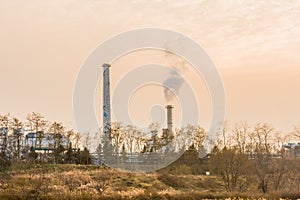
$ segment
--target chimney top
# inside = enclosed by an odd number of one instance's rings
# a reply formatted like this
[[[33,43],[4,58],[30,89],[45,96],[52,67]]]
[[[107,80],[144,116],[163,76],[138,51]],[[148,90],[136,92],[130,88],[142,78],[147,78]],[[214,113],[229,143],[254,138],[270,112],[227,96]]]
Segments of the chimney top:
[[[106,63],[104,63],[102,67],[111,67],[111,65]]]

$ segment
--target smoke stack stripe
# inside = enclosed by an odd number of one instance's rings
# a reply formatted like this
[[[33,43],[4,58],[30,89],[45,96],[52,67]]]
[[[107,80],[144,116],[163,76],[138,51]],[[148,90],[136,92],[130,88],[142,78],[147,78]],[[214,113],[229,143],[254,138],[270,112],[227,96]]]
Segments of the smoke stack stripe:
[[[110,132],[111,124],[111,117],[110,98],[110,65],[108,64],[103,64],[103,131],[105,135],[109,138],[111,138]]]

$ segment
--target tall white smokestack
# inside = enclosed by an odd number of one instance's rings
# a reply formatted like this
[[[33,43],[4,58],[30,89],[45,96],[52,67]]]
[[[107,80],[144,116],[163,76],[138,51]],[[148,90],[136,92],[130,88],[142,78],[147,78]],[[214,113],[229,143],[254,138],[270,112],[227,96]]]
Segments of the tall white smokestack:
[[[111,124],[111,118],[110,99],[110,65],[108,64],[103,64],[103,131],[105,135],[109,138],[111,138],[110,132]]]
[[[171,105],[167,105],[167,124],[168,132],[171,136],[173,128],[172,115],[172,109],[175,108]]]

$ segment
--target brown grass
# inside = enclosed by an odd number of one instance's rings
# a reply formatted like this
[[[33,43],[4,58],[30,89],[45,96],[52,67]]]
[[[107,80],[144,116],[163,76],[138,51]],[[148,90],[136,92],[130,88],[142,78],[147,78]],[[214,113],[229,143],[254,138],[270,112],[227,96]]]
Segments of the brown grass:
[[[23,166],[0,174],[0,199],[50,199],[122,199],[223,199],[227,198],[244,199],[250,198],[254,199],[258,199],[262,197],[269,199],[277,199],[281,196],[286,198],[295,199],[300,196],[300,194],[294,193],[293,194],[287,193],[282,194],[278,193],[270,193],[264,196],[260,193],[248,191],[244,193],[224,193],[222,183],[219,178],[211,176],[183,175],[157,174],[159,173],[147,174],[134,174],[113,170],[106,167],[93,166],[61,165],[37,165],[29,167]]]

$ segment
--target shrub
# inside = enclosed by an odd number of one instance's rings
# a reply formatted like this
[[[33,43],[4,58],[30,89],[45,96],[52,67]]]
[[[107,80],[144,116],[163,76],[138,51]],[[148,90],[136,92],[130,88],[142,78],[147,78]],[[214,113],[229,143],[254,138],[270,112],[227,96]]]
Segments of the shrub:
[[[186,188],[188,187],[186,183],[180,178],[176,176],[165,174],[163,174],[159,176],[158,179],[159,180],[165,184],[172,187],[177,189],[182,188]]]

